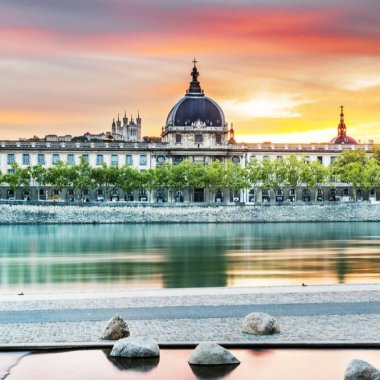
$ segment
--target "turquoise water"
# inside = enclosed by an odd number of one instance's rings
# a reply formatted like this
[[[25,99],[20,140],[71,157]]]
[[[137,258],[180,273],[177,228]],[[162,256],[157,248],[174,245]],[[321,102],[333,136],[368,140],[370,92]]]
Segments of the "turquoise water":
[[[4,293],[45,291],[118,290],[133,288],[153,288],[231,286],[276,285],[331,283],[372,283],[380,281],[380,223],[295,223],[291,224],[222,224],[100,225],[76,225],[0,226],[0,292]]]

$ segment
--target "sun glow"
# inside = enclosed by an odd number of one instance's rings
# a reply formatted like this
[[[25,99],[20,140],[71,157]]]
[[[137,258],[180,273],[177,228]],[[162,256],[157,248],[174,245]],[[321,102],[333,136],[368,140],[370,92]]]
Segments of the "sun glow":
[[[236,115],[240,115],[240,117],[265,118],[293,118],[302,116],[302,114],[297,110],[299,106],[311,102],[299,98],[298,96],[289,94],[274,94],[265,93],[261,94],[258,94],[246,101],[241,102],[232,100],[225,102],[225,107],[226,111]]]

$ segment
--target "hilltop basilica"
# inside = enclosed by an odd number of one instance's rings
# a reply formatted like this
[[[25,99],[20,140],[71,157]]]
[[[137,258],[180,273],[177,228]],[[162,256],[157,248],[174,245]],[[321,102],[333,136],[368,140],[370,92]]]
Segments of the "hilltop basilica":
[[[13,162],[22,167],[38,164],[47,167],[54,165],[60,160],[70,165],[78,164],[82,158],[95,168],[104,164],[118,166],[130,165],[139,171],[143,171],[166,162],[176,164],[184,160],[206,164],[217,159],[222,162],[228,159],[232,160],[235,164],[245,166],[253,157],[258,160],[277,159],[283,156],[295,155],[309,162],[318,161],[326,166],[331,164],[343,150],[363,149],[369,152],[372,147],[368,144],[359,144],[352,138],[348,136],[342,105],[337,136],[329,142],[308,144],[236,143],[232,126],[227,123],[223,110],[215,101],[206,95],[199,81],[199,72],[194,59],[189,86],[183,97],[169,110],[165,125],[161,132],[161,141],[153,142],[142,142],[142,121],[139,114],[136,119],[128,119],[125,112],[123,119],[118,118],[112,122],[111,131],[101,135],[85,134],[86,141],[71,141],[67,138],[41,141],[0,141],[0,169],[2,173],[11,173]],[[108,199],[101,189],[87,189],[87,200],[109,200],[164,202],[170,201],[221,202],[237,201],[250,202],[270,202],[278,200],[279,195],[284,200],[293,200],[295,192],[301,192],[297,198],[306,201],[313,199],[324,200],[334,200],[349,193],[349,189],[345,188],[343,183],[342,187],[336,186],[319,190],[315,197],[306,188],[281,190],[283,194],[273,194],[262,189],[248,189],[238,194],[225,194],[223,189],[218,190],[218,195],[210,194],[204,189],[194,189],[193,195],[183,190],[170,195],[166,190],[158,189],[151,198],[144,190],[123,194],[119,189],[112,189]],[[0,199],[55,199],[58,191],[49,187],[24,189],[15,192],[3,186],[0,190]],[[77,200],[75,189],[66,189],[66,200]],[[91,136],[98,136],[95,142]]]

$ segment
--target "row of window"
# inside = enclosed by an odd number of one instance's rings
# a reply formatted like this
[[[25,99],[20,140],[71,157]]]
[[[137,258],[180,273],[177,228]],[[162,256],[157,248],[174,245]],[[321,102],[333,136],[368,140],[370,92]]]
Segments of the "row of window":
[[[203,143],[203,135],[199,134],[195,134],[194,137],[194,142],[197,143]],[[175,140],[176,144],[181,144],[182,142],[182,135],[180,134],[176,134],[175,136]],[[218,134],[216,135],[215,136],[215,143],[217,144],[221,144],[222,142],[222,135]]]
[[[22,155],[22,165],[30,165],[30,154],[26,153]],[[38,165],[45,165],[46,163],[45,154],[38,154],[37,161]],[[75,165],[75,159],[74,154],[67,154],[67,165]],[[7,155],[7,164],[11,165],[16,162],[15,159],[15,154],[11,153]],[[55,152],[52,156],[52,164],[54,165],[58,163],[61,159],[61,155]],[[111,155],[111,165],[115,165],[115,166],[119,165],[119,155]],[[96,164],[101,166],[104,162],[104,158],[103,154],[98,154],[96,157]],[[125,165],[133,165],[133,155],[125,155]],[[139,160],[140,165],[147,165],[147,155],[140,155]],[[83,154],[82,157],[85,162],[89,162],[89,154]]]

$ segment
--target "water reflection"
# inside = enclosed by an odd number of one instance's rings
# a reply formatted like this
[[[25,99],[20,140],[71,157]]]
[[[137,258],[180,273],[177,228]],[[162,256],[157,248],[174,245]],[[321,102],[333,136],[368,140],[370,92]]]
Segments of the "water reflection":
[[[156,380],[179,379],[192,380],[196,378],[202,378],[202,374],[193,373],[187,362],[193,350],[168,350],[162,349],[160,353],[161,358],[158,366],[147,372],[132,371],[117,367],[107,359],[101,350],[84,350],[61,352],[37,353],[26,356],[14,367],[6,380],[56,380],[60,379],[71,380],[81,380],[85,379],[100,380],[107,379],[122,380]],[[232,354],[240,360],[241,364],[226,376],[229,380],[254,379],[266,380],[281,379],[303,380],[308,379],[318,380],[335,379],[343,379],[345,370],[348,364],[352,359],[357,358],[367,361],[375,367],[380,369],[379,351],[374,349],[360,350],[349,350],[281,349],[265,350],[258,353],[252,350],[231,349]],[[212,368],[210,368],[212,379],[218,378],[218,373],[212,374]]]
[[[380,238],[378,234],[380,223],[341,223],[269,224],[221,224],[181,225],[177,224],[147,225],[78,225],[0,226],[0,283],[2,292],[17,291],[95,290],[122,289],[129,287],[189,287],[275,285],[280,284],[378,282],[380,278]]]
[[[225,377],[235,369],[239,364],[236,364],[232,365],[215,365],[211,366],[199,365],[190,365],[191,370],[198,380],[209,380],[222,379]]]
[[[147,372],[152,370],[159,365],[159,357],[147,358],[134,358],[134,359],[123,357],[114,357],[110,356],[110,350],[102,350],[108,360],[119,370],[124,371]]]

